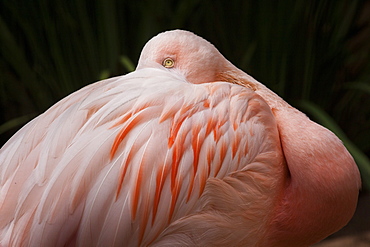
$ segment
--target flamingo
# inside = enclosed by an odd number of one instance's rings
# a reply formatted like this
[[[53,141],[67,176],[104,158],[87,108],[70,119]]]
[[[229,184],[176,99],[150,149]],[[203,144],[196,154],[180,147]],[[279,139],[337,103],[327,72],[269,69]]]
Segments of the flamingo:
[[[355,211],[360,185],[360,174],[353,159],[341,142],[332,132],[312,121],[265,86],[227,61],[211,43],[188,31],[175,30],[161,33],[153,38],[144,46],[135,71],[123,76],[108,79],[89,85],[66,97],[23,127],[0,150],[0,246],[285,246],[309,246],[323,239],[346,225]]]

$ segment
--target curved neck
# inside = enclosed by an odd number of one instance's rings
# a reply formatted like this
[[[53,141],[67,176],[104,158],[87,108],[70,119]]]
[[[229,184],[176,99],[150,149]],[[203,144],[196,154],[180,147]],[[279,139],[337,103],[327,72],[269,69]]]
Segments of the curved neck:
[[[281,193],[281,199],[275,209],[274,217],[271,221],[270,228],[270,234],[263,246],[308,246],[317,242],[345,226],[352,217],[356,207],[360,185],[360,177],[358,169],[353,159],[341,142],[331,131],[313,122],[301,112],[291,106],[268,88],[231,64],[228,71],[219,75],[222,79],[251,88],[268,103],[277,121],[281,144],[289,174]]]
[[[267,100],[277,120],[282,147],[290,177],[287,182],[283,198],[280,205],[276,208],[276,216],[272,223],[274,237],[270,239],[272,246],[290,246],[297,242],[302,246],[308,246],[335,232],[347,224],[352,217],[356,207],[360,181],[359,171],[353,159],[341,142],[332,132],[308,119],[305,115],[289,105],[276,95]],[[274,94],[268,89],[264,92],[255,92],[263,94]]]

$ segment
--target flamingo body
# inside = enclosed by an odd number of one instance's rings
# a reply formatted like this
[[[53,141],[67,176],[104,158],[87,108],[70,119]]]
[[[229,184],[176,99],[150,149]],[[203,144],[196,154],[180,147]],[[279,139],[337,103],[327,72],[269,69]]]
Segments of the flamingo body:
[[[359,186],[359,174],[352,158],[334,134],[310,120],[261,84],[229,63],[210,43],[191,33],[178,30],[161,34],[149,41],[144,48],[136,71],[126,75],[98,82],[85,87],[62,100],[26,125],[3,146],[0,153],[0,246],[267,246],[309,246],[344,226],[352,216],[356,206]]]

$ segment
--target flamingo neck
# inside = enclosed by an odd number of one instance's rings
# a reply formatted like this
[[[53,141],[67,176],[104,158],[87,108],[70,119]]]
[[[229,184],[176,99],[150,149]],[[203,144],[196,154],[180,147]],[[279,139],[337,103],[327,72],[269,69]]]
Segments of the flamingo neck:
[[[268,236],[263,246],[308,246],[321,240],[346,225],[352,217],[356,207],[360,185],[360,177],[358,169],[353,159],[341,142],[331,131],[313,122],[304,114],[291,106],[268,88],[247,74],[229,64],[229,71],[220,75],[221,79],[250,88],[262,97],[269,105],[277,121],[283,153],[286,160],[287,175],[284,182],[284,186],[281,190],[279,202],[272,217]]]
[[[278,126],[282,148],[290,176],[286,181],[286,186],[283,190],[281,203],[277,206],[275,216],[272,222],[272,226],[274,234],[270,239],[271,243],[265,246],[298,246],[308,246],[337,231],[348,223],[352,217],[357,205],[358,193],[360,186],[360,178],[358,169],[353,159],[341,142],[334,134],[325,128],[313,122],[301,112],[291,106],[263,85],[255,91],[264,98],[270,106],[276,118]]]
[[[250,88],[262,97],[269,105],[276,119],[278,127],[282,149],[286,162],[287,175],[283,182],[284,186],[279,194],[276,207],[272,217],[268,236],[263,246],[308,246],[321,240],[346,225],[353,215],[356,208],[360,183],[360,177],[358,169],[353,159],[341,142],[331,131],[313,122],[304,114],[291,106],[276,94],[247,74],[235,67],[230,62],[224,65],[227,69],[218,75],[218,79],[224,80]]]

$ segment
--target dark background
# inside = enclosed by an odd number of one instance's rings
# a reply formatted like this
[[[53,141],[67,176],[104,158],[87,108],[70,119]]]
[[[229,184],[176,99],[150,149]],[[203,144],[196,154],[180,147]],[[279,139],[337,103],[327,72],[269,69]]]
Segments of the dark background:
[[[304,0],[288,1],[246,0],[242,1],[192,0],[177,1],[163,0],[123,1],[103,0],[49,1],[45,0],[29,1],[16,1],[0,0],[0,145],[6,142],[17,129],[65,96],[89,83],[112,76],[121,75],[133,70],[138,59],[141,49],[148,39],[162,31],[179,28],[192,31],[213,43],[227,59],[282,96],[285,100],[337,134],[342,140],[354,157],[361,171],[364,187],[362,194],[366,194],[370,186],[370,0],[326,0],[310,1]]]

